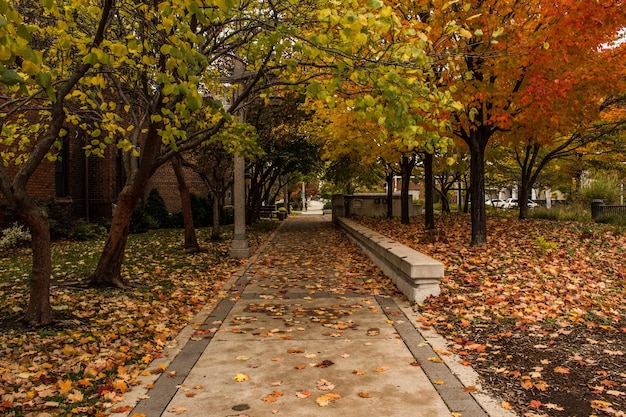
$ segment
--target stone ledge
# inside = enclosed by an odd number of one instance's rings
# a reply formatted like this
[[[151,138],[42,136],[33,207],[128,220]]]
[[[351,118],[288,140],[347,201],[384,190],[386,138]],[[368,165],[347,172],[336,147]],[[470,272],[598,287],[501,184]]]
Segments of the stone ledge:
[[[341,217],[334,219],[336,224],[351,238],[355,241],[382,271],[388,277],[393,281],[401,292],[412,302],[421,303],[429,296],[436,296],[440,294],[439,283],[444,275],[444,267],[442,263],[432,258],[373,231],[347,218]]]

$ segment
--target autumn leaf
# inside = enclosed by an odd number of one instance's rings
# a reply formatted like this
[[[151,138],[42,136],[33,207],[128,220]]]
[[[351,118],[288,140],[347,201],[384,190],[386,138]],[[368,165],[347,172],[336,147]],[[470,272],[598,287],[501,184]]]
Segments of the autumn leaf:
[[[321,379],[317,381],[316,385],[319,390],[329,391],[334,389],[335,387],[335,385],[329,381],[324,379]]]
[[[506,409],[507,410],[513,410],[513,409],[512,405],[508,402],[505,401],[501,403],[502,408]]]
[[[555,373],[565,374],[569,374],[570,372],[569,368],[558,366],[560,367],[555,367],[554,370]]]
[[[327,406],[332,402],[336,400],[341,398],[341,395],[336,393],[328,393],[323,395],[316,398],[316,402],[319,406],[323,407]]]
[[[247,375],[242,373],[237,373],[233,379],[237,382],[244,382],[249,380],[251,378]]]
[[[297,391],[295,395],[299,398],[307,398],[311,396],[312,395],[311,392],[307,391]]]
[[[58,382],[59,388],[59,392],[62,394],[67,394],[71,389],[72,385],[72,381],[68,379],[69,380],[61,380]]]
[[[370,394],[366,392],[359,392],[358,395],[359,397],[364,398],[371,398]]]
[[[128,406],[124,406],[112,408],[109,410],[113,413],[124,413],[132,410],[135,407],[130,406],[126,405]]]

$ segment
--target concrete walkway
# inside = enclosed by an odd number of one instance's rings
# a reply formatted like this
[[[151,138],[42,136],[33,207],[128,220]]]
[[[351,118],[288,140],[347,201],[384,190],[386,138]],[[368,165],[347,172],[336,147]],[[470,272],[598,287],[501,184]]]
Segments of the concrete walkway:
[[[144,395],[135,387],[134,408],[127,416],[246,416],[250,417],[281,416],[295,417],[438,416],[486,417],[507,415],[483,394],[469,394],[466,385],[475,383],[475,373],[457,363],[458,359],[444,354],[445,344],[435,333],[423,334],[408,303],[396,295],[388,295],[379,284],[379,271],[361,252],[358,247],[333,226],[328,215],[290,216],[226,287],[227,296],[182,334],[181,346],[173,351],[161,367],[165,371],[154,378]]]

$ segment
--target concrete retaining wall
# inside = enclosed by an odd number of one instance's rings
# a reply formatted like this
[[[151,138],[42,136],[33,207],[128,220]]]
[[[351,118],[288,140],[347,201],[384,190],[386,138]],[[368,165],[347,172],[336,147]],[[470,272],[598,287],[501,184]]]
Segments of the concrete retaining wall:
[[[412,302],[421,303],[430,295],[436,296],[440,294],[439,283],[444,275],[444,267],[442,263],[432,258],[369,229],[349,219],[342,217],[338,217],[333,220],[345,233],[355,241],[383,272],[387,276],[393,281],[401,292]]]

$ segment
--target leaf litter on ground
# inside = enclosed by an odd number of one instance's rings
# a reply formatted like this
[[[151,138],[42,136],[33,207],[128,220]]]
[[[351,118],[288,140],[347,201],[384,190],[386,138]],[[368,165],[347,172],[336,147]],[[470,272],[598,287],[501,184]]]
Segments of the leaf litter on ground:
[[[81,281],[93,270],[104,242],[57,242],[53,244],[53,271],[51,297],[57,325],[39,329],[23,328],[18,319],[26,307],[30,251],[26,249],[0,259],[0,415],[35,416],[41,413],[52,415],[66,414],[104,416],[123,400],[126,393],[135,385],[140,374],[165,372],[166,367],[149,369],[150,362],[161,356],[164,349],[175,344],[177,335],[199,311],[230,295],[221,288],[243,261],[229,259],[230,240],[227,235],[223,240],[212,242],[208,238],[211,229],[198,229],[198,238],[203,251],[193,254],[185,254],[182,249],[182,230],[166,229],[130,236],[122,274],[131,285],[124,290],[90,288]],[[253,251],[274,231],[276,224],[265,222],[249,230],[248,243]]]
[[[445,215],[437,218],[435,231],[424,233],[423,221],[402,226],[398,220],[362,218],[356,219],[365,226],[443,262],[446,276],[441,284],[441,294],[414,308],[421,314],[419,326],[434,328],[447,339],[450,350],[458,354],[465,365],[472,366],[481,376],[484,388],[499,396],[507,407],[527,416],[562,417],[600,415],[626,417],[626,358],[622,355],[626,344],[626,231],[617,227],[599,224],[514,219],[509,217],[488,217],[488,244],[474,248],[469,246],[471,226],[468,215]]]

